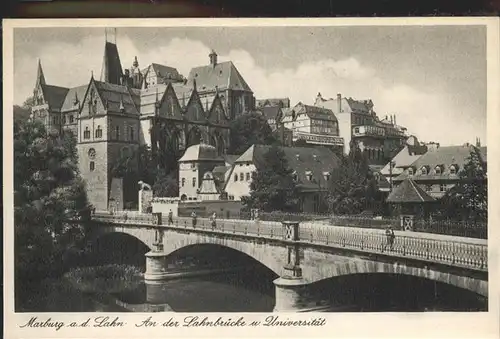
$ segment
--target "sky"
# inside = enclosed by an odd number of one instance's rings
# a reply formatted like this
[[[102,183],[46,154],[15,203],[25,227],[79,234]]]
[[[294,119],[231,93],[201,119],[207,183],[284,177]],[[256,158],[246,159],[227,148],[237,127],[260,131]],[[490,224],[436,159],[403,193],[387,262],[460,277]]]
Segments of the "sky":
[[[153,62],[175,67],[186,77],[192,67],[208,64],[210,49],[217,51],[219,61],[232,61],[254,92],[257,99],[273,97],[289,97],[293,106],[297,103],[312,104],[317,94],[321,93],[324,98],[336,97],[337,93],[360,100],[373,99],[375,110],[380,118],[390,114],[396,114],[398,124],[407,127],[408,132],[427,142],[434,141],[446,145],[458,145],[467,142],[474,143],[477,137],[486,145],[486,26],[344,26],[304,27],[174,27],[120,28],[116,30],[116,41],[123,67],[130,68],[136,55],[141,69]],[[40,58],[47,83],[65,87],[87,84],[93,71],[96,80],[100,77],[105,38],[104,28],[59,28],[16,28],[14,32],[14,104],[21,104],[32,93],[35,83],[37,63]]]

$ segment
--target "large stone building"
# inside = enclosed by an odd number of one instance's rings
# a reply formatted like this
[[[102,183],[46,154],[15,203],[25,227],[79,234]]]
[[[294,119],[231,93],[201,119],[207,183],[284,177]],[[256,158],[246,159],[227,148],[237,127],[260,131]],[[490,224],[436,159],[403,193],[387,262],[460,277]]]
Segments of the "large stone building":
[[[106,40],[100,80],[95,79],[93,73],[87,83],[73,88],[66,88],[47,84],[40,61],[34,91],[34,105],[32,109],[32,118],[42,120],[49,130],[72,130],[77,138],[80,171],[87,184],[89,201],[98,209],[123,208],[123,191],[129,188],[135,190],[136,183],[124,184],[120,179],[114,178],[111,170],[117,159],[141,145],[148,145],[163,167],[176,160],[162,156],[173,151],[180,156],[188,146],[204,142],[214,146],[218,155],[224,155],[229,144],[229,122],[237,116],[254,108],[255,102],[252,91],[231,61],[218,63],[216,52],[210,53],[207,64],[192,69],[187,79],[183,77],[175,68],[154,63],[140,70],[138,58],[133,59],[131,68],[123,69],[116,44]]]
[[[351,142],[356,143],[362,151],[367,152],[368,157],[370,164],[379,165],[385,165],[388,159],[392,158],[403,146],[407,137],[405,128],[396,124],[396,116],[387,116],[380,120],[373,108],[375,104],[370,100],[355,100],[351,98],[345,98],[339,93],[336,98],[324,99],[319,92],[314,105],[332,110],[338,120],[339,132],[339,136],[344,139],[344,152],[349,154]]]
[[[435,199],[439,199],[445,195],[445,193],[455,186],[460,180],[459,172],[463,170],[464,166],[467,162],[471,152],[477,152],[481,160],[487,165],[487,149],[478,143],[476,146],[470,144],[466,144],[458,146],[442,146],[430,147],[427,152],[419,156],[396,177],[393,180],[395,186],[399,185],[406,179],[410,179],[418,185],[430,196]]]
[[[339,134],[339,126],[338,121],[331,109],[302,104],[304,103],[300,102],[293,107],[284,110],[283,116],[281,120],[282,124],[288,129],[292,130],[294,143],[301,140],[310,145],[321,146],[342,150],[344,146],[344,139]]]

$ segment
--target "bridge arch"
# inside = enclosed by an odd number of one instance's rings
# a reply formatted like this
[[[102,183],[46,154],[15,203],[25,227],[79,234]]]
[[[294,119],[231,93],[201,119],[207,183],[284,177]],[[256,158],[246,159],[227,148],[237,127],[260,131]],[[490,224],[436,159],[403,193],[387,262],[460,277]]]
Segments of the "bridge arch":
[[[397,263],[392,263],[378,262],[366,260],[350,260],[345,262],[339,263],[332,265],[326,265],[322,272],[311,270],[308,266],[304,267],[304,274],[307,281],[312,283],[336,277],[359,274],[387,274],[413,276],[446,284],[470,291],[485,297],[488,297],[488,282],[480,279],[466,276],[462,276],[449,272],[443,272],[428,268],[409,266]]]
[[[278,276],[281,275],[284,264],[284,260],[287,255],[286,249],[276,246],[276,249],[281,253],[277,255],[273,255],[273,251],[269,251],[269,244],[260,244],[256,242],[247,242],[235,239],[204,236],[197,234],[189,234],[189,235],[174,233],[168,233],[165,240],[164,247],[165,254],[172,255],[193,246],[200,245],[214,245],[233,250],[243,254],[264,266]]]

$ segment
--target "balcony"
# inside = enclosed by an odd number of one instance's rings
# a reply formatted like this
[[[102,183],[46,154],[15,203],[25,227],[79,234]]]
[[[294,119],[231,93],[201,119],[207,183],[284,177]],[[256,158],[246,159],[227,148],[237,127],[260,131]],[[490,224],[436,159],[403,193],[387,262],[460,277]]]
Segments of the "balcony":
[[[297,141],[298,139],[302,139],[309,143],[314,144],[332,146],[344,146],[344,140],[342,137],[336,136],[316,134],[307,133],[303,132],[293,132],[293,141]]]

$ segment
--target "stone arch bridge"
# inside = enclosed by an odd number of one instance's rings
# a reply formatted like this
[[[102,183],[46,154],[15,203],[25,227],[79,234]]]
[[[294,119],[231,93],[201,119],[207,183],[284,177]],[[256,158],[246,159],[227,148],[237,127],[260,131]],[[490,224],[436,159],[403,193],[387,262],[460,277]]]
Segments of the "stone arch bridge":
[[[146,256],[146,282],[162,281],[169,274],[165,259],[174,252],[188,246],[199,244],[212,244],[230,248],[246,254],[267,267],[280,277],[274,282],[276,286],[276,311],[310,309],[311,305],[304,305],[306,285],[336,276],[370,273],[384,273],[409,275],[432,280],[459,287],[487,297],[488,291],[487,241],[483,239],[460,238],[441,235],[396,232],[396,239],[392,249],[386,246],[385,236],[381,230],[330,226],[326,225],[291,222],[271,222],[240,220],[219,220],[214,227],[209,220],[198,218],[196,225],[190,218],[176,218],[172,224],[162,221],[161,214],[120,213],[114,215],[97,213],[92,216],[93,233],[95,237],[110,233],[126,233],[145,243],[151,250]]]

